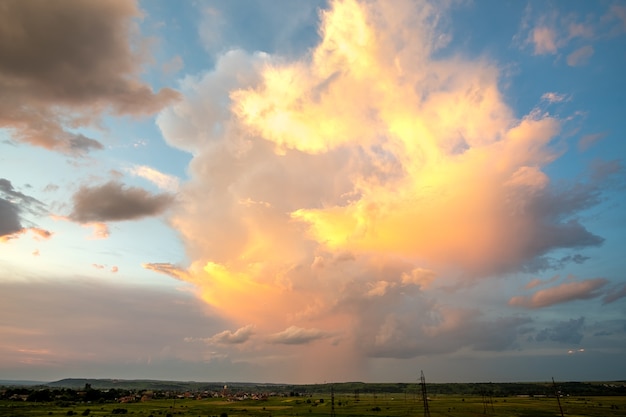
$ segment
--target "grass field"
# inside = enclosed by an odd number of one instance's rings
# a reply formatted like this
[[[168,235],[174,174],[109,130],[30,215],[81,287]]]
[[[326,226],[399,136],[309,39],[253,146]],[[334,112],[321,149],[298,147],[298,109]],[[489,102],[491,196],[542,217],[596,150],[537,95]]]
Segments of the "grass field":
[[[242,401],[226,401],[222,399],[154,400],[134,403],[78,404],[66,406],[60,406],[53,403],[39,403],[15,401],[0,401],[0,416],[66,416],[70,415],[109,416],[131,415],[144,417],[221,416],[269,417],[296,416],[315,417],[332,415],[332,404],[330,395],[306,397],[273,397],[263,401],[248,400]],[[509,397],[485,398],[478,396],[457,396],[439,395],[429,398],[429,408],[431,417],[450,416],[460,417],[481,416],[543,417],[561,416],[556,398]],[[352,396],[336,394],[334,410],[335,416],[369,416],[384,417],[407,416],[424,416],[423,403],[419,397],[401,394],[360,395],[358,401]],[[626,416],[626,397],[612,397],[562,397],[561,403],[565,417],[595,417]]]

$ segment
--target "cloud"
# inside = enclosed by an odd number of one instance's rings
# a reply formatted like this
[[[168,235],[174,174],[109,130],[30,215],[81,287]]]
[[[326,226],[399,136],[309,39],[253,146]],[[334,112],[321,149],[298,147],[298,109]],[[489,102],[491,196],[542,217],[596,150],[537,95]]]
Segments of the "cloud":
[[[567,64],[570,66],[581,66],[586,64],[594,53],[594,48],[589,45],[577,49],[571,53],[567,57]]]
[[[24,227],[23,222],[23,218],[24,214],[29,214],[37,216],[45,213],[45,206],[42,202],[15,189],[10,181],[4,178],[0,178],[0,242],[4,242],[16,238],[20,235],[30,230],[39,238],[48,239],[53,233],[37,227]]]
[[[313,328],[306,329],[295,326],[290,326],[290,327],[280,332],[273,334],[268,337],[268,342],[276,344],[297,345],[307,344],[317,340],[330,337],[331,335],[319,329]]]
[[[541,280],[537,278],[534,279],[529,282],[524,288],[526,289],[530,289],[543,285],[554,282],[560,278],[557,274],[551,278],[546,280]]]
[[[250,324],[240,328],[233,332],[228,330],[223,331],[205,340],[208,343],[213,343],[230,345],[234,345],[241,344],[247,342],[254,333],[254,325]]]
[[[173,202],[173,197],[168,194],[159,194],[153,195],[143,189],[135,187],[125,187],[122,183],[111,181],[105,184],[97,186],[82,186],[73,196],[73,210],[69,217],[71,220],[82,223],[98,223],[112,221],[132,220],[162,214]]]
[[[567,321],[561,321],[551,328],[546,328],[542,330],[536,335],[535,340],[539,342],[550,341],[554,341],[563,344],[578,344],[582,341],[583,337],[581,330],[585,320],[584,316],[577,319],[571,319]]]
[[[89,227],[93,228],[93,233],[91,238],[94,239],[107,239],[110,235],[109,226],[105,223],[99,222],[95,222],[93,223],[89,223],[82,225],[85,227]]]
[[[608,280],[601,278],[596,278],[573,282],[569,282],[563,283],[557,286],[537,291],[532,296],[515,296],[509,300],[509,305],[514,306],[518,306],[528,308],[539,308],[576,300],[595,298],[599,296],[598,290],[608,283]]]
[[[463,349],[512,350],[529,318],[492,317],[440,296],[442,288],[464,288],[530,268],[538,260],[551,267],[580,260],[573,255],[551,259],[555,251],[602,245],[603,239],[587,229],[579,214],[601,202],[601,184],[583,182],[554,184],[546,172],[560,154],[551,146],[560,133],[562,121],[538,111],[517,117],[500,90],[503,75],[495,62],[462,54],[437,54],[446,35],[439,30],[445,11],[430,3],[332,1],[320,14],[320,41],[303,56],[290,57],[233,50],[221,54],[213,70],[181,79],[182,100],[162,111],[156,121],[168,143],[192,154],[188,180],[179,190],[180,203],[173,208],[170,222],[184,240],[190,264],[187,270],[170,269],[171,263],[154,269],[196,285],[200,297],[232,322],[231,329],[253,324],[258,335],[276,343],[318,341],[314,346],[326,349],[357,347],[358,360],[368,357],[409,357],[434,352],[453,352]]]
[[[103,148],[102,143],[73,131],[79,127],[95,124],[103,113],[141,115],[154,113],[177,98],[177,92],[166,88],[154,93],[148,85],[139,80],[139,74],[148,58],[146,44],[135,36],[136,27],[132,20],[142,16],[135,1],[116,1],[93,3],[74,0],[24,2],[17,0],[10,0],[4,3],[0,23],[0,55],[4,57],[0,64],[0,89],[4,92],[0,106],[0,127],[10,129],[14,140],[69,154],[80,155]]]
[[[110,271],[113,273],[115,273],[119,272],[119,270],[118,266],[112,266]]]
[[[593,181],[600,182],[604,182],[608,180],[616,174],[621,173],[623,168],[621,161],[616,159],[607,161],[603,160],[595,159],[590,163],[590,177]]]
[[[175,192],[179,189],[179,180],[177,177],[163,173],[151,167],[142,165],[137,165],[128,169],[127,171],[134,175],[141,177],[148,180],[156,185],[161,189],[166,191]]]
[[[608,291],[607,292],[603,299],[603,304],[608,304],[616,301],[622,298],[626,297],[626,284],[625,284],[620,287],[618,286]]]
[[[546,27],[537,27],[532,30],[532,36],[531,40],[534,47],[534,54],[537,55],[549,54],[553,54],[557,52],[557,43],[556,34],[554,30],[550,28]]]
[[[568,255],[560,258],[556,258],[545,256],[538,257],[529,262],[526,263],[522,269],[526,272],[531,273],[536,273],[549,270],[557,270],[562,268],[571,263],[581,264],[590,258],[577,253],[573,255]],[[602,243],[599,238],[596,244]]]
[[[594,49],[588,42],[609,38],[614,35],[615,29],[613,24],[607,24],[607,20],[613,20],[606,17],[589,15],[583,15],[572,9],[567,10],[552,8],[550,12],[545,13],[543,8],[536,8],[540,12],[535,12],[531,7],[527,7],[525,14],[522,19],[520,31],[513,39],[523,48],[528,46],[532,47],[534,55],[558,55],[565,50],[576,49],[568,54],[567,61],[568,65],[575,66],[584,64],[593,53]],[[584,43],[588,45],[580,45]]]
[[[165,74],[173,74],[179,72],[184,66],[184,62],[182,58],[178,55],[176,55],[162,65],[162,69]]]
[[[58,376],[59,369],[84,369],[88,373],[97,368],[103,377],[132,378],[139,374],[149,376],[153,367],[137,367],[138,362],[145,364],[150,357],[156,369],[167,367],[167,361],[174,359],[181,361],[177,366],[197,367],[198,360],[204,360],[204,353],[183,342],[184,335],[201,328],[213,331],[225,325],[218,318],[205,315],[202,303],[187,293],[136,285],[117,285],[92,279],[87,280],[68,277],[50,277],[50,280],[34,280],[27,278],[17,280],[5,279],[0,282],[0,291],[3,295],[3,301],[0,305],[0,313],[11,325],[0,327],[2,338],[0,345],[0,367],[5,371],[18,369],[20,373],[32,372],[33,362],[38,373]],[[85,331],[95,326],[99,329],[97,334]],[[47,354],[34,352],[33,345]]]
[[[13,203],[5,199],[0,198],[0,237],[6,237],[18,232],[22,231],[22,228],[19,215],[19,208]]]
[[[612,4],[610,7],[608,12],[606,16],[606,20],[613,20],[617,19],[621,26],[621,31],[626,31],[626,6],[618,4]]]
[[[141,265],[145,269],[150,270],[167,275],[174,278],[181,280],[187,280],[184,278],[188,277],[188,273],[185,269],[173,264],[169,263],[145,263]]]
[[[550,103],[557,103],[561,102],[568,101],[570,100],[570,96],[567,95],[554,92],[547,92],[547,93],[542,94],[541,99],[546,101]]]
[[[258,78],[257,72],[266,62],[269,58],[267,54],[259,53],[250,55],[241,50],[231,50],[222,55],[216,65],[214,70],[197,77],[187,75],[180,83],[180,88],[184,94],[185,99],[165,109],[158,115],[157,123],[168,143],[178,148],[194,153],[198,152],[208,146],[219,137],[225,133],[226,121],[229,117],[230,90],[253,84]]]
[[[582,152],[587,150],[588,149],[593,145],[605,137],[606,137],[607,133],[597,133],[593,134],[590,134],[582,136],[578,143],[578,149]]]

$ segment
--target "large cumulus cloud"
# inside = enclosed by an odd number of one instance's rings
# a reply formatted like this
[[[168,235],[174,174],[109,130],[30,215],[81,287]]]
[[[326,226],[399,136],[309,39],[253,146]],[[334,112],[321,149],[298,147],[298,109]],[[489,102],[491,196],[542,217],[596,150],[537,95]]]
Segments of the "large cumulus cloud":
[[[171,220],[185,241],[192,264],[182,278],[196,284],[201,297],[239,326],[254,324],[256,331],[284,344],[315,340],[317,345],[356,346],[364,357],[410,357],[427,353],[462,349],[499,350],[513,348],[528,319],[518,317],[487,317],[478,310],[452,306],[433,296],[432,287],[480,281],[531,268],[555,250],[599,245],[603,241],[583,225],[576,214],[598,202],[599,189],[593,185],[570,184],[567,194],[553,184],[544,169],[559,156],[550,144],[560,133],[561,121],[537,110],[517,117],[500,93],[500,68],[488,60],[456,56],[434,58],[447,39],[440,31],[441,11],[428,2],[361,2],[345,0],[332,2],[321,14],[320,43],[298,60],[234,50],[224,54],[213,71],[183,80],[184,100],[161,113],[158,124],[169,143],[194,153],[190,169],[191,181],[181,188],[180,204]]]

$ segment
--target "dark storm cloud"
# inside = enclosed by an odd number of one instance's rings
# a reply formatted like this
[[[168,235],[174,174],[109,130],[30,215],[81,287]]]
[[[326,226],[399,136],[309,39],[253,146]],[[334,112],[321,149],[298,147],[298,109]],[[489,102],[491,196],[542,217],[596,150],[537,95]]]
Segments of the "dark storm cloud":
[[[19,214],[19,208],[13,203],[0,197],[0,238],[18,232],[22,230]]]
[[[36,215],[44,212],[44,205],[38,200],[15,189],[10,181],[0,177],[0,240],[4,237],[20,232],[24,231],[21,215],[24,211]],[[39,230],[43,233],[49,233],[48,231]]]
[[[159,215],[173,203],[173,196],[169,194],[151,194],[142,188],[132,187],[126,187],[117,181],[111,181],[105,184],[93,187],[83,186],[73,195],[73,210],[69,217],[73,220],[82,223],[130,220]]]
[[[0,103],[0,127],[11,129],[14,140],[70,154],[81,154],[104,147],[99,141],[66,130],[94,123],[103,112],[138,115],[154,113],[177,97],[177,92],[164,88],[155,94],[148,85],[139,80],[137,76],[146,57],[142,55],[143,45],[139,42],[132,43],[133,19],[141,16],[135,1],[116,0],[101,2],[89,2],[77,0],[28,0],[5,0],[0,5],[0,88],[3,97]]]
[[[545,328],[538,333],[535,340],[540,342],[547,341],[553,341],[565,344],[579,344],[583,338],[581,331],[585,318],[581,317],[578,319],[571,319],[567,321],[562,321],[550,328]]]

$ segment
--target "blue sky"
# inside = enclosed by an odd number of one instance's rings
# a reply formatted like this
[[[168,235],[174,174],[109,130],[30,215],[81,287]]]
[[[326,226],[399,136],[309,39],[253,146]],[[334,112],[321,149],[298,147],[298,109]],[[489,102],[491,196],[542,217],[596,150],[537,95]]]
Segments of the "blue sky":
[[[0,214],[0,374],[7,379],[53,380],[71,377],[310,383],[329,381],[415,382],[421,369],[434,382],[485,381],[623,380],[626,330],[624,126],[626,55],[626,3],[619,1],[522,2],[332,1],[118,1],[91,3],[70,0],[47,2],[8,1],[0,21]]]

